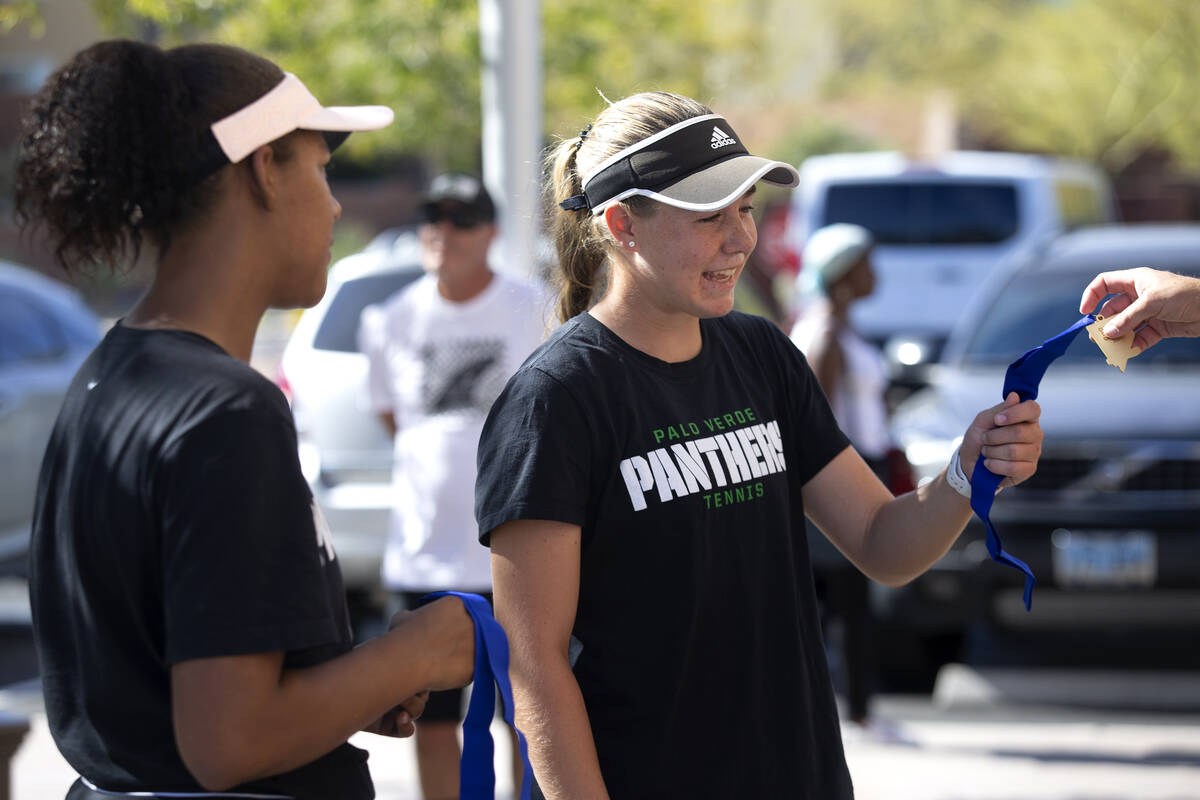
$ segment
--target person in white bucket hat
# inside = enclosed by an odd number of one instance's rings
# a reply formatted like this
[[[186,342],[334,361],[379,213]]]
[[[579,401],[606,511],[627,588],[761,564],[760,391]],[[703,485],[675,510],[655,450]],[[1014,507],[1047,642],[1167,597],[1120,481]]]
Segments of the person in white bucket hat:
[[[752,204],[757,181],[793,187],[799,178],[792,166],[750,154],[730,121],[693,99],[652,91],[612,103],[578,136],[562,142],[550,156],[562,325],[521,367],[493,406],[479,442],[476,515],[482,540],[491,546],[496,615],[510,634],[517,723],[526,734],[539,793],[546,798],[849,798],[852,794],[821,637],[805,538],[806,512],[854,563],[874,578],[891,583],[909,580],[944,554],[971,514],[968,501],[943,478],[895,499],[843,436],[804,357],[772,322],[732,311],[736,283],[757,240]],[[1015,404],[1015,399],[981,413],[965,436],[961,459],[968,471],[981,456],[1011,484],[1032,475],[1041,438],[1036,403]]]
[[[331,150],[352,131],[377,130],[393,118],[387,107],[324,108],[300,82],[267,60],[230,46],[192,45],[168,50],[130,41],[106,41],[85,49],[48,80],[25,114],[16,174],[18,215],[26,229],[44,229],[69,272],[122,263],[149,244],[156,268],[149,288],[82,365],[59,413],[38,485],[30,562],[31,602],[49,726],[60,751],[79,773],[68,798],[137,797],[373,798],[365,752],[346,743],[358,729],[409,736],[429,690],[462,686],[473,673],[473,626],[459,599],[441,599],[401,619],[388,634],[354,648],[336,552],[300,469],[292,414],[281,391],[247,364],[264,310],[314,305],[324,293],[333,227],[341,211],[324,177]]]
[[[894,486],[887,456],[893,447],[887,424],[888,413],[885,398],[889,376],[881,351],[854,331],[849,314],[851,306],[874,291],[875,276],[870,257],[875,240],[867,229],[855,224],[837,223],[816,230],[805,243],[798,277],[799,315],[789,337],[809,362],[841,428],[861,456],[890,489]],[[820,540],[810,542],[810,555],[823,608],[823,627],[828,631],[835,622],[841,626],[840,676],[850,721],[864,731],[884,733],[883,722],[870,716],[870,696],[875,676],[874,639],[867,578],[835,549]]]

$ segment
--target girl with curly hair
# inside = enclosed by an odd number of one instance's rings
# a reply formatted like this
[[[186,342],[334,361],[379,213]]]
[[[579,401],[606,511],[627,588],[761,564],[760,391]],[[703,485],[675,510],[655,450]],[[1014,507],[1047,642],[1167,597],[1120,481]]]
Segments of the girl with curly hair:
[[[17,209],[24,226],[48,232],[60,263],[71,271],[115,264],[152,247],[155,275],[145,294],[82,365],[61,409],[41,470],[31,548],[31,600],[49,725],[58,747],[80,775],[67,797],[151,796],[363,799],[375,796],[363,752],[346,742],[358,730],[409,736],[429,690],[461,686],[473,673],[473,626],[458,599],[441,599],[397,621],[390,632],[354,648],[337,558],[298,463],[295,427],[286,399],[247,363],[264,310],[313,305],[324,293],[333,226],[341,211],[324,177],[331,150],[351,131],[380,128],[392,119],[386,107],[323,108],[298,79],[265,59],[229,46],[195,45],[166,50],[130,41],[107,41],[83,50],[51,78],[26,113],[17,171]]]

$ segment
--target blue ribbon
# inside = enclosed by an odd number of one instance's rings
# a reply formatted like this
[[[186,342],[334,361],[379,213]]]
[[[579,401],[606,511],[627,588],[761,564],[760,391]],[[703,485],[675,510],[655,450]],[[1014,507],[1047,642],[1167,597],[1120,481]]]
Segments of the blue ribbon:
[[[509,648],[504,630],[494,618],[487,600],[476,594],[460,592],[435,592],[422,597],[421,605],[442,596],[454,596],[462,600],[475,625],[475,658],[474,679],[467,714],[464,720],[463,750],[460,765],[460,800],[493,800],[495,794],[494,746],[490,728],[495,711],[495,686],[499,690],[503,705],[503,719],[515,730],[524,767],[519,800],[530,800],[533,770],[528,759],[526,740],[515,725],[513,695],[508,671],[509,661]]]
[[[1096,319],[1089,313],[1065,330],[1026,352],[1009,366],[1006,374],[1001,397],[1006,398],[1010,392],[1016,392],[1021,401],[1036,399],[1040,382],[1050,364],[1064,353],[1079,332]],[[1004,478],[985,468],[982,453],[976,462],[971,478],[971,508],[984,524],[987,532],[986,546],[993,561],[1016,568],[1025,574],[1023,600],[1028,612],[1031,608],[1031,600],[1036,578],[1027,564],[1004,550],[998,534],[989,517],[996,491]]]

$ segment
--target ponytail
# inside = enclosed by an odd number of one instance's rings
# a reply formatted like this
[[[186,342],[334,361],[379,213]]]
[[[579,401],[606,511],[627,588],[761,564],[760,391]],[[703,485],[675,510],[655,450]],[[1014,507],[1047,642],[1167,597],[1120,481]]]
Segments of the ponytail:
[[[112,268],[137,259],[146,235],[164,252],[173,232],[209,208],[221,173],[205,176],[197,158],[211,150],[209,125],[259,97],[282,79],[283,73],[269,61],[236,48],[216,45],[192,45],[164,51],[150,44],[112,39],[84,49],[50,78],[25,111],[16,168],[16,216],[23,230],[44,228],[55,245],[55,259],[66,269],[106,265]]]
[[[553,217],[551,231],[558,257],[558,271],[556,278],[558,293],[558,316],[560,321],[565,321],[587,310],[593,303],[597,295],[598,276],[607,258],[607,248],[601,224],[585,209],[578,211],[562,211],[557,204],[567,198],[582,193],[582,182],[576,167],[576,158],[580,142],[573,139],[561,142],[551,155],[551,197],[554,209],[558,212]]]

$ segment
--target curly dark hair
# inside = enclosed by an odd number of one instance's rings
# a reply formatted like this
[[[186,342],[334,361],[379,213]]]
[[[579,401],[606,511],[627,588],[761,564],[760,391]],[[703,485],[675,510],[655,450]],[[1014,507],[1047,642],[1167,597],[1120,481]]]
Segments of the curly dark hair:
[[[16,166],[16,214],[19,225],[29,233],[43,227],[55,244],[55,258],[67,270],[105,265],[113,269],[137,259],[145,235],[163,252],[169,247],[172,232],[203,214],[210,205],[223,159],[209,125],[249,104],[281,81],[284,73],[271,61],[234,47],[210,44],[188,45],[164,51],[152,45],[126,40],[109,40],[84,49],[49,79],[21,116],[22,134]]]

